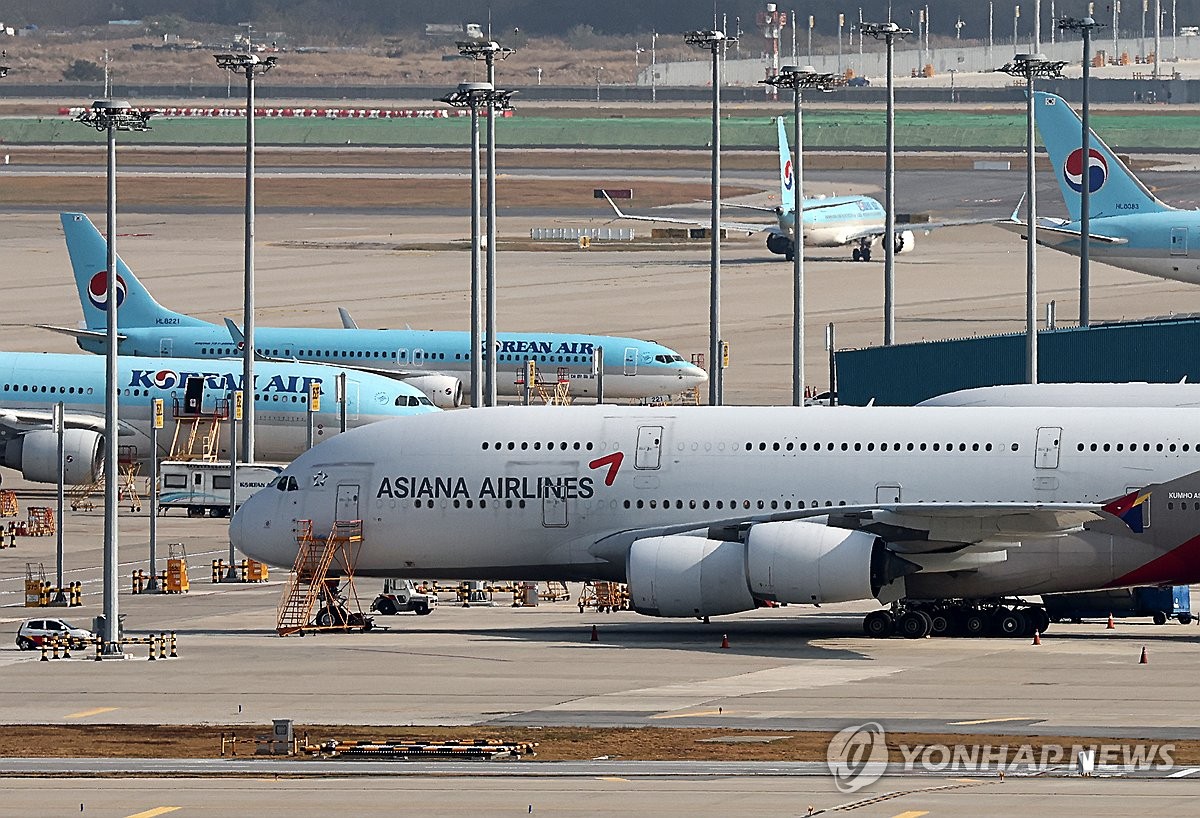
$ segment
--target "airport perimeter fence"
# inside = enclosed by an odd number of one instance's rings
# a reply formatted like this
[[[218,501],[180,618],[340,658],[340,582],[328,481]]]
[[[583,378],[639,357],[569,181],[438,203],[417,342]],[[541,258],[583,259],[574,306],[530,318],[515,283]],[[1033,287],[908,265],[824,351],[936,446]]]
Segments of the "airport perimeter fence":
[[[569,118],[518,115],[497,124],[500,149],[547,147],[706,149],[712,127],[707,117]],[[323,146],[466,147],[470,128],[460,119],[379,119],[285,118],[261,118],[256,128],[258,145]],[[1018,112],[954,112],[915,110],[897,112],[896,131],[898,149],[1017,150],[1024,146],[1024,116]],[[1200,116],[1188,114],[1155,115],[1149,110],[1145,113],[1093,114],[1093,129],[1117,151],[1160,150],[1193,152],[1200,149]],[[882,147],[883,111],[862,109],[806,111],[804,137],[807,150],[878,150]],[[246,127],[240,118],[153,118],[150,132],[123,135],[122,144],[242,146]],[[0,146],[97,144],[97,140],[67,117],[0,118]],[[776,130],[771,116],[730,117],[723,122],[723,148],[775,150]]]

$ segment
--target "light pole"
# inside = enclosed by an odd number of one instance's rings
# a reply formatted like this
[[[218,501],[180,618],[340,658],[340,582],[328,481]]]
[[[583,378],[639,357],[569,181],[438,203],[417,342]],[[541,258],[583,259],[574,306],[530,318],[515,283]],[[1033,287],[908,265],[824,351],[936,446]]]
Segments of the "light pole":
[[[710,51],[712,56],[712,125],[711,196],[710,294],[709,405],[719,405],[723,404],[723,362],[720,320],[720,274],[721,270],[720,239],[720,65],[723,52],[729,39],[722,30],[699,30],[687,33],[684,40],[687,44]]]
[[[1017,46],[1018,28],[1018,24],[1020,16],[1020,8],[1019,4],[1014,6],[1013,31],[1012,44],[1015,50]]]
[[[1036,77],[1059,78],[1066,61],[1051,61],[1041,54],[1016,54],[1014,59],[998,70],[1012,76],[1025,79],[1027,88],[1027,233],[1026,364],[1026,377],[1028,384],[1038,383],[1037,366],[1037,327],[1036,217],[1036,202],[1034,85]]]
[[[490,105],[487,120],[486,168],[487,179],[486,254],[485,337],[486,363],[484,389],[484,406],[496,406],[496,303],[495,280],[496,265],[495,252],[496,235],[495,142],[495,114],[498,109]],[[495,90],[495,62],[511,56],[516,51],[489,40],[469,40],[456,43],[461,55],[486,62],[487,82]],[[472,354],[480,354],[479,350],[473,350]],[[504,102],[507,109],[508,96]],[[507,92],[509,97],[514,92]]]
[[[605,68],[602,66],[595,67],[596,102],[599,103],[601,100],[601,73]]]
[[[651,57],[651,83],[652,103],[656,101],[657,72],[656,61],[656,42],[659,35],[657,31],[652,31],[651,36],[651,47],[650,51]]]
[[[478,117],[480,108],[494,108],[498,97],[490,83],[461,83],[455,91],[439,100],[456,108],[469,108],[471,112],[471,228],[472,248],[471,271],[471,326],[470,330],[471,406],[478,409],[482,404],[483,379],[482,375],[481,304],[482,299],[480,253],[480,186]],[[503,107],[507,107],[508,94],[500,92],[503,97]]]
[[[895,136],[894,132],[895,110],[893,62],[894,42],[897,37],[902,39],[913,31],[901,27],[893,21],[885,23],[864,23],[864,32],[878,40],[883,39],[886,45],[886,62],[887,84],[885,166],[885,227],[883,239],[885,255],[884,266],[884,346],[894,344],[895,324],[894,264],[895,248]]]
[[[1064,17],[1058,21],[1058,29],[1065,31],[1081,31],[1083,45],[1082,68],[1082,119],[1081,154],[1083,158],[1080,191],[1080,281],[1079,325],[1085,327],[1090,325],[1090,199],[1092,184],[1089,114],[1089,89],[1091,54],[1091,31],[1104,26],[1090,17],[1079,19]]]
[[[793,363],[792,380],[792,400],[794,406],[804,406],[804,345],[805,327],[804,306],[803,161],[802,138],[802,93],[804,89],[827,91],[835,84],[834,74],[818,73],[811,67],[783,66],[780,73],[762,82],[778,88],[792,88],[794,93],[794,121],[792,171],[791,178],[785,180],[791,187],[794,200],[793,205],[793,325],[792,348]],[[786,202],[780,202],[781,206],[786,207]]]
[[[115,658],[123,657],[119,631],[118,592],[118,422],[118,387],[117,380],[118,346],[117,307],[124,294],[123,284],[118,288],[116,240],[117,234],[116,211],[116,132],[121,131],[144,131],[149,129],[148,120],[153,112],[133,110],[125,101],[100,100],[76,117],[76,121],[107,134],[107,141],[106,304],[106,348],[104,462],[105,494],[104,532],[103,623],[100,655]]]
[[[837,60],[837,67],[838,73],[842,73],[843,69],[842,54],[842,35],[844,27],[844,13],[838,13],[838,30],[837,41],[838,45]]]
[[[251,53],[213,55],[218,66],[231,72],[245,74],[247,90],[246,109],[245,213],[243,335],[243,389],[251,396],[255,394],[254,364],[255,348],[254,321],[255,288],[254,284],[255,188],[255,114],[254,79],[273,68],[278,58],[271,56],[261,58]],[[247,463],[255,460],[255,410],[253,397],[248,402],[242,429],[242,455]],[[250,48],[249,30],[245,44]]]

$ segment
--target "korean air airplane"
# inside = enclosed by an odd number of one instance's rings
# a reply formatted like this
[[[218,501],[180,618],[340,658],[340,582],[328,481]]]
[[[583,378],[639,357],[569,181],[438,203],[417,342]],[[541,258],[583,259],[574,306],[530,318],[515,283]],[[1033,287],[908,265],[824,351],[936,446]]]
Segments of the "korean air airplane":
[[[1039,407],[1001,408],[870,407],[829,410],[763,407],[583,407],[574,410],[497,408],[431,415],[377,424],[339,436],[297,457],[270,488],[252,496],[231,521],[231,541],[248,556],[281,566],[293,566],[302,520],[323,537],[338,522],[358,521],[363,537],[354,570],[372,576],[600,580],[627,581],[635,610],[662,617],[703,617],[734,613],[777,602],[805,604],[876,600],[884,605],[863,622],[869,635],[1030,634],[1049,625],[1044,608],[1012,599],[1017,596],[1149,584],[1185,584],[1200,581],[1200,440],[1196,409]]]
[[[1081,120],[1061,97],[1048,93],[1035,91],[1035,119],[1041,138],[1045,145],[1067,209],[1068,219],[1038,218],[1038,243],[1073,255],[1080,255],[1081,195],[1085,178],[1090,190],[1089,255],[1090,259],[1141,273],[1188,283],[1200,283],[1200,210],[1179,210],[1159,200],[1129,169],[1093,131],[1086,171],[1083,160]],[[1024,234],[1026,225],[1014,215],[1000,226]]]
[[[877,200],[866,195],[805,198],[803,208],[804,246],[825,248],[851,246],[853,261],[871,261],[873,248],[885,234],[885,209]],[[780,206],[772,208],[726,203],[721,206],[769,212],[775,214],[776,222],[772,224],[722,221],[721,226],[727,230],[750,233],[766,232],[766,247],[772,253],[793,261],[795,242],[795,190],[791,155],[783,118],[777,117],[780,184]],[[978,223],[982,220],[898,223],[893,234],[895,253],[911,252],[915,246],[914,230],[927,232],[940,227]],[[631,215],[621,211],[606,192],[605,197],[620,219],[710,227],[711,221],[678,219],[666,217]]]
[[[470,387],[470,336],[468,332],[329,328],[288,328],[256,327],[256,351],[265,358],[316,361],[382,372],[398,377],[425,393],[440,408],[460,406],[464,389]],[[499,395],[519,396],[526,361],[533,360],[544,373],[568,372],[573,396],[595,396],[597,379],[593,369],[593,350],[602,347],[605,353],[605,394],[612,400],[676,394],[707,381],[707,373],[664,345],[632,338],[535,332],[497,334],[497,391]],[[228,328],[169,310],[158,304],[122,260],[118,259],[119,350],[123,354],[164,357],[223,358],[242,354]],[[60,214],[85,320],[83,329],[47,327],[75,336],[82,349],[99,353],[104,350],[105,302],[107,288],[105,239],[83,213]]]
[[[0,465],[20,471],[25,479],[35,482],[57,482],[57,434],[51,429],[53,406],[61,400],[65,405],[66,482],[76,484],[92,482],[102,471],[105,400],[105,361],[102,357],[82,355],[0,352]],[[308,401],[311,384],[318,385],[325,397],[314,416],[314,440],[320,441],[338,433],[341,409],[333,398],[335,377],[347,371],[347,427],[355,427],[379,420],[438,411],[424,394],[394,378],[321,364],[263,362],[256,369],[257,456],[265,461],[288,462],[306,449],[308,429]],[[178,426],[182,435],[190,434],[196,413],[210,416],[227,410],[229,393],[241,388],[242,373],[239,361],[176,359],[165,369],[160,358],[121,357],[118,362],[118,406],[122,459],[149,461],[153,398],[164,399],[164,428],[159,435],[161,457],[168,456]],[[214,456],[228,458],[228,433],[217,437]]]

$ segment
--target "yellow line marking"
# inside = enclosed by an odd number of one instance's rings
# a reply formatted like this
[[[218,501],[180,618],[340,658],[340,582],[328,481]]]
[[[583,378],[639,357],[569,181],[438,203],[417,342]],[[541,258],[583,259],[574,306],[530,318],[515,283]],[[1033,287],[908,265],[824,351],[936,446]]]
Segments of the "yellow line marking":
[[[719,715],[723,714],[723,710],[707,710],[703,711],[696,711],[677,713],[668,713],[655,715],[650,717],[652,719],[667,719],[682,718],[698,716],[702,716]]]
[[[1032,720],[1031,717],[1006,717],[1002,718],[993,718],[963,721],[949,722],[948,725],[963,726],[976,725],[1007,722]]]
[[[151,818],[173,812],[181,809],[181,807],[175,806],[163,806],[137,813],[126,817],[127,818]],[[926,813],[919,813],[922,815]]]
[[[928,811],[907,811],[894,816],[894,818],[919,818],[928,814]]]
[[[78,719],[85,718],[113,711],[119,708],[111,707],[98,707],[92,709],[70,714],[64,717],[66,719]]]
[[[607,776],[605,777],[598,777],[597,780],[613,782],[626,782],[629,780],[626,778],[611,776]]]

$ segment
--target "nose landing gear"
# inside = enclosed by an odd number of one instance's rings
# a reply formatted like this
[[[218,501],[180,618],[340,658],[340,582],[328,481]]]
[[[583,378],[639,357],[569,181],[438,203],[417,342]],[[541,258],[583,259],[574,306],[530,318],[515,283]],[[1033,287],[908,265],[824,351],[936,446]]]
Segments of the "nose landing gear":
[[[852,250],[852,257],[854,261],[870,262],[872,256],[871,245],[871,240],[868,238],[859,239],[857,246]]]

